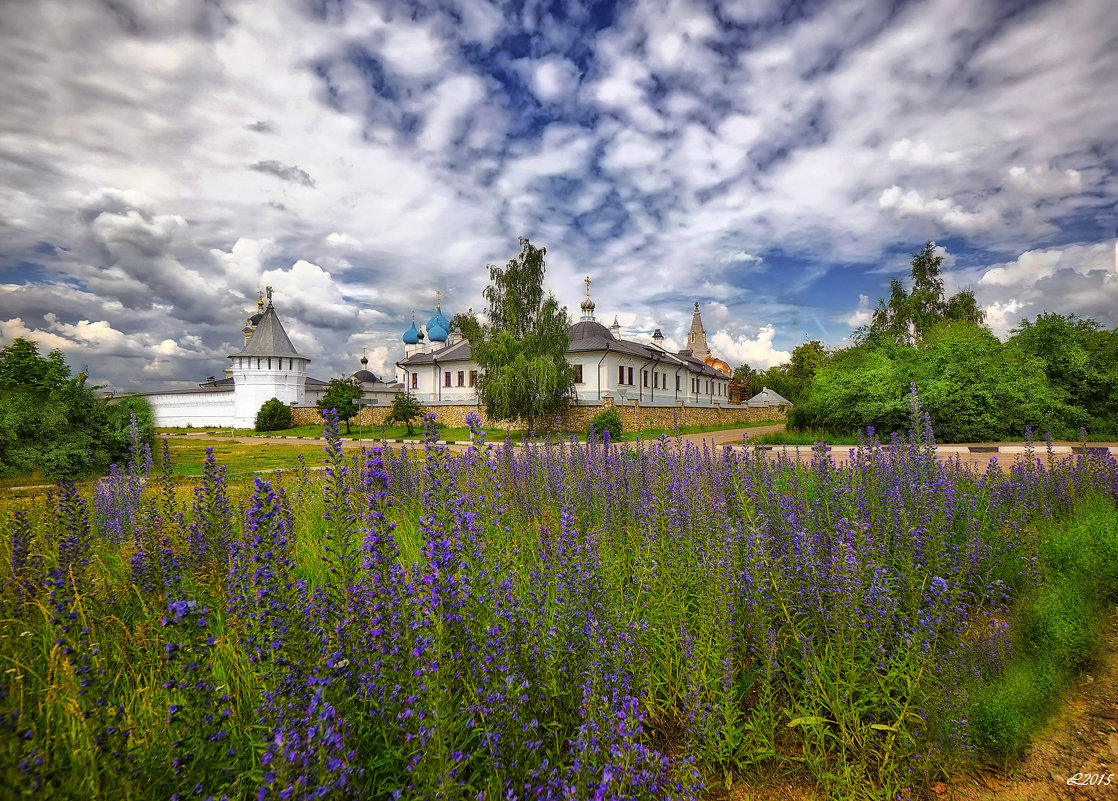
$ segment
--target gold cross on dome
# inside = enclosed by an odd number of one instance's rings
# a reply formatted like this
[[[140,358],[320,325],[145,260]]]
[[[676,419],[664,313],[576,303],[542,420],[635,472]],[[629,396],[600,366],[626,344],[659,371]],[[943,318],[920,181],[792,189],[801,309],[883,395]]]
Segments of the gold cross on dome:
[[[586,285],[586,296],[588,300],[590,297],[590,289],[591,279],[587,275],[584,281]]]

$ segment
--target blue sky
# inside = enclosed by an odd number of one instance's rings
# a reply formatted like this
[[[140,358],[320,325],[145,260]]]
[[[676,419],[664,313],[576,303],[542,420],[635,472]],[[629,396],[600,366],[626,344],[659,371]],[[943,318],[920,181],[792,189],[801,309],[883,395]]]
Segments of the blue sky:
[[[365,348],[376,372],[390,375],[413,310],[425,321],[440,289],[447,312],[481,307],[487,264],[514,256],[519,235],[547,248],[548,285],[574,314],[589,274],[599,317],[639,339],[658,327],[679,344],[698,300],[714,352],[732,364],[778,364],[806,338],[840,346],[925,241],[934,240],[944,253],[948,288],[972,287],[998,335],[1042,310],[1079,313],[1118,327],[1115,197],[1118,191],[1118,4],[1104,0],[1073,2],[772,2],[768,0],[560,3],[183,0],[179,2],[43,0],[0,5],[0,342],[28,335],[114,388],[146,389],[195,382],[221,371],[261,287],[271,285],[289,332],[320,378],[351,372]]]

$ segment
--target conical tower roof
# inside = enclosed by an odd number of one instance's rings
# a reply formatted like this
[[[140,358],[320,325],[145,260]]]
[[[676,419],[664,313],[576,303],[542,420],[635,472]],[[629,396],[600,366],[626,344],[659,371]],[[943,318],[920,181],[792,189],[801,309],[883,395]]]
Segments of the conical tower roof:
[[[231,358],[244,356],[259,357],[280,357],[305,359],[294,348],[272,304],[269,290],[269,302],[250,339],[241,351],[231,355]]]

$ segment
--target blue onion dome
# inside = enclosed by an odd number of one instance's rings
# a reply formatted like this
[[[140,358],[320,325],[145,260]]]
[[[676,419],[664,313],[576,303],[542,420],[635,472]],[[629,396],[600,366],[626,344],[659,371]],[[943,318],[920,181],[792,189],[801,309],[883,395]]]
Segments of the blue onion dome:
[[[427,330],[428,338],[433,342],[445,342],[448,337],[448,330],[436,321],[433,325],[429,325]]]
[[[422,335],[416,327],[414,319],[409,329],[404,332],[402,339],[405,344],[413,345],[419,342]]]
[[[440,307],[436,308],[435,313],[428,321],[426,326],[429,336],[434,328],[441,328],[444,332],[448,332],[450,328],[450,321],[443,313]]]

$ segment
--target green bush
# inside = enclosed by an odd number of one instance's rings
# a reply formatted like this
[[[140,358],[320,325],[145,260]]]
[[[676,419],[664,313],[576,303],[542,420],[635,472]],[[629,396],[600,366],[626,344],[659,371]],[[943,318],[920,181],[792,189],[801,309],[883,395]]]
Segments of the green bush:
[[[255,431],[272,431],[285,430],[291,428],[293,424],[293,414],[291,408],[274,398],[262,405],[255,419]]]
[[[116,441],[114,457],[119,461],[128,453],[131,419],[135,415],[138,428],[144,442],[152,449],[155,445],[155,422],[154,413],[146,398],[136,395],[111,400],[107,406],[112,429]]]
[[[621,438],[623,431],[623,425],[619,414],[616,409],[610,408],[601,412],[590,420],[588,436],[592,438],[600,438],[605,431],[609,431],[611,440],[615,441]]]

